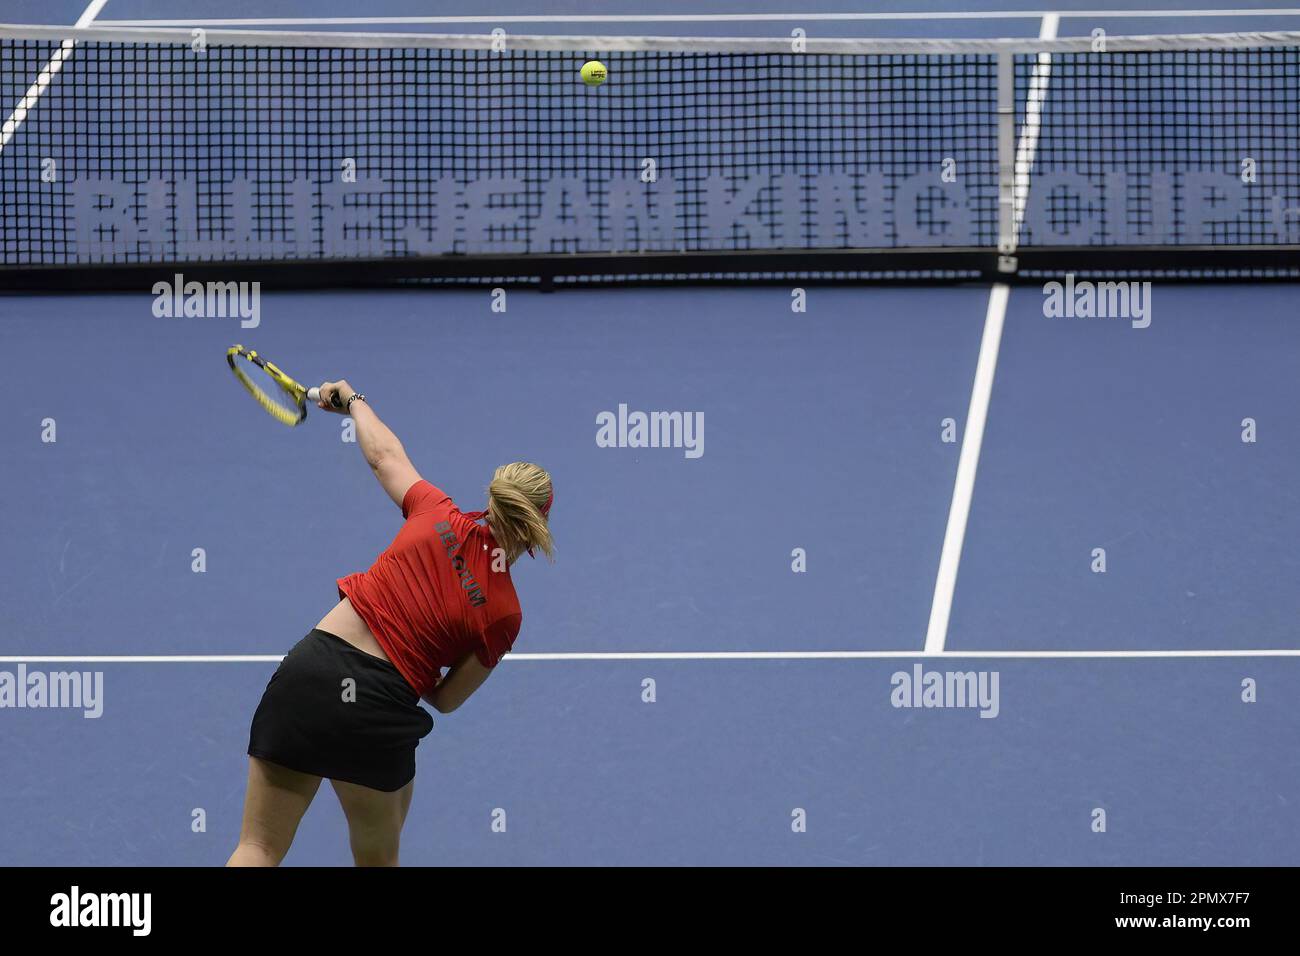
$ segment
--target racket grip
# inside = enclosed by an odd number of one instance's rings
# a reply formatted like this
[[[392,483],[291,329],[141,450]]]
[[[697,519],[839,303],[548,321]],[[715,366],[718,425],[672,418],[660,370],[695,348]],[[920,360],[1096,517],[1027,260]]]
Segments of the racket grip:
[[[320,390],[317,386],[307,389],[307,398],[313,402],[320,402]],[[334,408],[342,408],[343,404],[339,399],[337,392],[331,396],[331,403]]]

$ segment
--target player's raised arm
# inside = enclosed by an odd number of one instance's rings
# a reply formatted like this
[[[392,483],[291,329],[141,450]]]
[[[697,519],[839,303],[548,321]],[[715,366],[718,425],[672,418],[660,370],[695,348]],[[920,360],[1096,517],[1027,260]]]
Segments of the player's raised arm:
[[[345,381],[322,383],[319,407],[324,410],[351,415],[356,427],[357,441],[362,453],[384,490],[400,508],[406,493],[421,477],[410,461],[400,440],[379,418],[369,406],[363,394],[357,392]],[[337,408],[332,399],[333,395],[338,395]]]

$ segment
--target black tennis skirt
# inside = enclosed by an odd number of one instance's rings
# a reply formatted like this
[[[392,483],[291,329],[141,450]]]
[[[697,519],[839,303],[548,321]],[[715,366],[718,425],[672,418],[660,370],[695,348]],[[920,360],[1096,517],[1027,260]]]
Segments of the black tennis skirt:
[[[272,676],[252,720],[248,754],[297,771],[390,792],[403,788],[415,776],[415,748],[434,726],[431,716],[418,704],[419,697],[391,662],[365,653],[333,634],[315,629],[293,647]]]

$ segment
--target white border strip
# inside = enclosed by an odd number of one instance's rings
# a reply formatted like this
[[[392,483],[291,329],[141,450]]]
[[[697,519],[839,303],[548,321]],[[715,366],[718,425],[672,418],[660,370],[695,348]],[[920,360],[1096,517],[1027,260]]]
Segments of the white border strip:
[[[374,33],[207,30],[205,39],[209,47],[225,45],[322,48],[465,49],[491,51],[494,38],[487,33],[469,34]],[[917,55],[1027,53],[1092,53],[1092,37],[1074,37],[1048,40],[1025,38],[991,39],[895,39],[807,38],[807,53],[854,55]],[[633,36],[546,36],[510,35],[507,40],[507,49],[572,52],[718,52],[790,54],[790,38]],[[1108,52],[1130,52],[1300,46],[1300,31],[1147,35],[1128,37],[1107,37]],[[30,39],[57,42],[70,39],[102,42],[191,44],[193,37],[190,29],[114,27],[95,26],[77,30],[67,27],[0,24],[0,39]]]
[[[503,657],[503,661],[527,662],[705,661],[889,660],[966,659],[1049,660],[1104,659],[1226,659],[1249,658],[1300,658],[1300,649],[1243,649],[1236,650],[959,651],[944,651],[933,653],[905,651],[642,652],[511,653]],[[98,663],[103,664],[197,664],[220,663],[280,663],[284,655],[37,655],[33,656],[0,656],[0,664]]]
[[[798,22],[935,21],[1041,19],[1051,14],[1047,11],[919,11],[800,13],[671,14],[477,15],[287,18],[144,19],[102,20],[102,24],[116,26],[256,26],[363,25],[429,25],[471,23],[498,24],[527,23],[667,23]],[[1253,8],[1249,9],[1115,10],[1071,11],[1059,15],[1066,18],[1136,18],[1159,19],[1205,17],[1300,17],[1300,8]]]

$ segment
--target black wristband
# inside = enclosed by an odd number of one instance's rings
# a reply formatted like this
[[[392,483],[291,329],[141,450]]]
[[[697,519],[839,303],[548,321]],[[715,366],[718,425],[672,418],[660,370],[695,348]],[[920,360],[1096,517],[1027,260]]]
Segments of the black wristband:
[[[346,410],[349,414],[353,402],[359,399],[363,401],[367,401],[365,395],[359,392],[354,392],[352,396],[349,397],[346,404]]]

